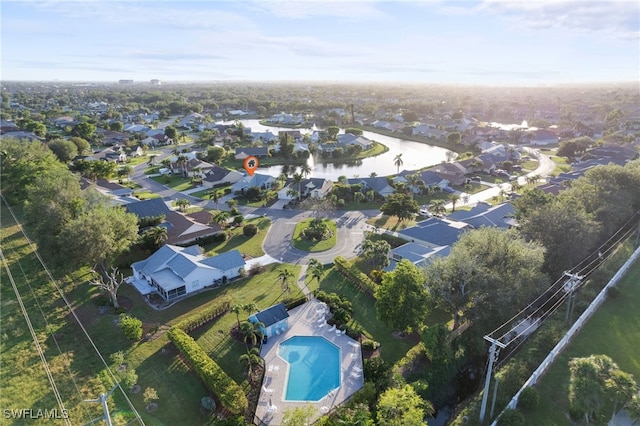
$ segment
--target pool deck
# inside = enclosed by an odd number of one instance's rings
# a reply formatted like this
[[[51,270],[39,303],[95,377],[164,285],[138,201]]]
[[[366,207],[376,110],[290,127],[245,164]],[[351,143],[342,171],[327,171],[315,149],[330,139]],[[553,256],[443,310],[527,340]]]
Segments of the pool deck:
[[[277,425],[281,423],[284,411],[308,405],[313,406],[316,410],[316,414],[309,420],[313,421],[342,403],[364,386],[362,353],[358,342],[344,334],[338,334],[325,323],[321,326],[324,316],[322,309],[324,304],[315,299],[289,311],[289,329],[279,335],[273,336],[262,346],[261,355],[265,362],[265,377],[255,415],[264,425]],[[341,386],[318,401],[310,401],[294,402],[285,400],[286,385],[288,377],[288,363],[278,355],[278,347],[281,342],[293,336],[321,336],[341,348]]]

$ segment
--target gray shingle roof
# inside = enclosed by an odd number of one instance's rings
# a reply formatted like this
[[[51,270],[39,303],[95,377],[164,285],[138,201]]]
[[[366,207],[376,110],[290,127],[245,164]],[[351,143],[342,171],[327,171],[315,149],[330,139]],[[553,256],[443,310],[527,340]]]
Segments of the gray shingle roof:
[[[238,250],[231,250],[231,251],[224,253],[218,255],[213,257],[202,260],[201,263],[224,271],[230,269],[243,266],[245,265],[245,261],[241,254]]]
[[[462,232],[472,227],[465,223],[443,220],[436,218],[430,218],[420,222],[418,222],[415,226],[401,230],[398,233],[412,239],[424,241],[437,246],[447,246],[452,244],[457,241]]]
[[[170,211],[170,210],[165,203],[161,198],[157,198],[153,199],[150,199],[127,204],[125,207],[128,212],[136,214],[139,218],[157,216],[163,214],[166,216]]]
[[[275,305],[268,308],[255,314],[254,317],[266,327],[270,326],[289,317],[286,307],[283,302],[279,304]]]

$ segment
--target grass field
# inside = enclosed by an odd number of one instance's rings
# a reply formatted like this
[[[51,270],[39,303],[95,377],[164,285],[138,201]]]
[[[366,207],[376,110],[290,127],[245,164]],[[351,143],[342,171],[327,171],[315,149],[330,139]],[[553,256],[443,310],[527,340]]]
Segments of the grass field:
[[[318,252],[325,251],[335,246],[337,239],[337,227],[334,221],[327,219],[323,219],[323,222],[326,223],[332,233],[331,237],[325,240],[317,241],[308,240],[301,237],[300,235],[302,231],[309,227],[310,223],[315,219],[312,218],[301,220],[298,224],[297,223],[294,233],[292,242],[293,246],[301,250],[312,252]]]
[[[233,249],[237,249],[242,253],[254,257],[259,257],[264,255],[262,245],[268,229],[271,223],[269,218],[260,217],[244,221],[247,224],[255,224],[258,228],[258,234],[251,237],[243,236],[242,227],[236,228],[233,232],[232,237],[223,242],[217,243],[213,243],[204,245],[205,254],[210,256],[216,253],[222,253]]]
[[[604,354],[610,356],[622,370],[633,375],[636,381],[640,380],[640,358],[637,353],[640,346],[640,315],[638,309],[640,305],[640,262],[636,262],[634,266],[618,285],[619,296],[608,298],[569,345],[557,358],[553,365],[538,383],[537,388],[541,398],[535,414],[527,414],[527,425],[572,425],[567,416],[569,408],[568,394],[569,378],[568,361],[575,357],[584,357],[594,354]],[[607,406],[602,411],[607,419],[611,416],[612,408]]]
[[[156,176],[151,178],[159,183],[168,187],[176,191],[184,191],[190,189],[194,187],[192,183],[190,178],[185,178],[179,175],[167,175],[163,176]]]
[[[407,220],[400,222],[399,221],[398,217],[394,216],[379,215],[372,218],[367,219],[365,222],[376,227],[380,228],[384,228],[393,231],[398,231],[415,225],[417,221],[413,220]]]

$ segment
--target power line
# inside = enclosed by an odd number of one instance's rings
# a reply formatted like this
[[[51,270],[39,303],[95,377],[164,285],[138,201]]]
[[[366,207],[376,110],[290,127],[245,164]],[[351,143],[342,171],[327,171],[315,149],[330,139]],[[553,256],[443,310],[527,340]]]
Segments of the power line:
[[[72,306],[63,291],[58,285],[51,272],[46,265],[40,255],[37,249],[24,230],[13,211],[2,194],[0,196],[22,234],[27,241],[29,246],[44,269],[49,279],[56,289],[62,299],[73,316],[107,371],[114,383],[118,383],[117,379],[86,329],[80,320]],[[124,397],[139,423],[139,424],[144,425],[142,418],[124,390],[119,386],[122,396]]]
[[[26,322],[36,348],[51,386],[54,396],[61,411],[61,413],[66,413],[66,410],[58,389],[38,338],[33,327],[32,323],[24,304],[10,269],[9,268],[4,253],[0,247],[0,257],[4,265],[6,272],[11,283],[21,310]],[[67,425],[71,426],[71,423],[67,416],[62,416]]]

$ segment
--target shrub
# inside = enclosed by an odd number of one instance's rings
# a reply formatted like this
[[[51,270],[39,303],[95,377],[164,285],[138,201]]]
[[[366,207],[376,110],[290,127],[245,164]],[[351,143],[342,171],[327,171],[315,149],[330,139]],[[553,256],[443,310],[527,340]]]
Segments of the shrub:
[[[375,293],[376,285],[367,275],[348,262],[344,257],[339,256],[334,259],[334,264],[337,271],[355,285],[366,294],[373,298]]]
[[[134,317],[132,317],[126,314],[120,314],[119,326],[121,329],[123,335],[127,338],[133,340],[140,340],[142,336],[143,331],[142,326],[142,321]]]
[[[214,399],[208,396],[205,396],[201,398],[201,403],[202,407],[209,411],[214,411],[216,407],[216,405]]]
[[[156,390],[152,387],[147,387],[144,391],[143,396],[144,400],[146,403],[150,403],[151,401],[158,400],[159,398]]]
[[[209,390],[218,397],[221,404],[232,414],[236,415],[244,413],[248,406],[248,401],[242,388],[222,370],[195,341],[181,329],[174,326],[168,331],[168,337],[200,377]]]
[[[217,298],[207,306],[199,310],[195,313],[185,318],[176,324],[177,327],[187,333],[192,331],[201,326],[223,315],[230,310],[232,299],[228,296],[223,296],[218,298]]]
[[[110,356],[110,360],[116,365],[120,365],[124,363],[125,357],[123,351],[118,351],[116,352],[111,354]]]
[[[518,408],[527,411],[534,411],[537,407],[539,403],[539,395],[536,389],[532,387],[526,387],[521,393],[518,400]]]
[[[94,298],[96,305],[101,307],[104,306],[109,306],[111,305],[111,301],[109,297],[105,294],[101,294]]]
[[[122,378],[122,380],[124,384],[127,389],[130,389],[137,384],[138,380],[138,376],[135,370],[136,369],[128,369],[124,374]]]
[[[343,199],[338,199],[337,203],[337,207],[340,208],[344,207],[345,205],[345,200]]]
[[[255,263],[248,269],[247,273],[250,275],[256,275],[259,273],[264,272],[265,268],[264,266],[259,263]]]
[[[258,230],[257,226],[254,224],[248,224],[243,227],[243,234],[248,237],[251,237],[257,234]]]
[[[363,349],[370,350],[375,350],[379,348],[380,347],[380,343],[376,341],[369,339],[365,339],[362,343],[361,345]]]
[[[525,423],[525,419],[522,413],[516,410],[510,409],[506,409],[498,419],[497,424],[499,426],[523,426]]]
[[[242,215],[238,214],[233,219],[233,224],[237,226],[243,223],[244,219],[244,218]]]

